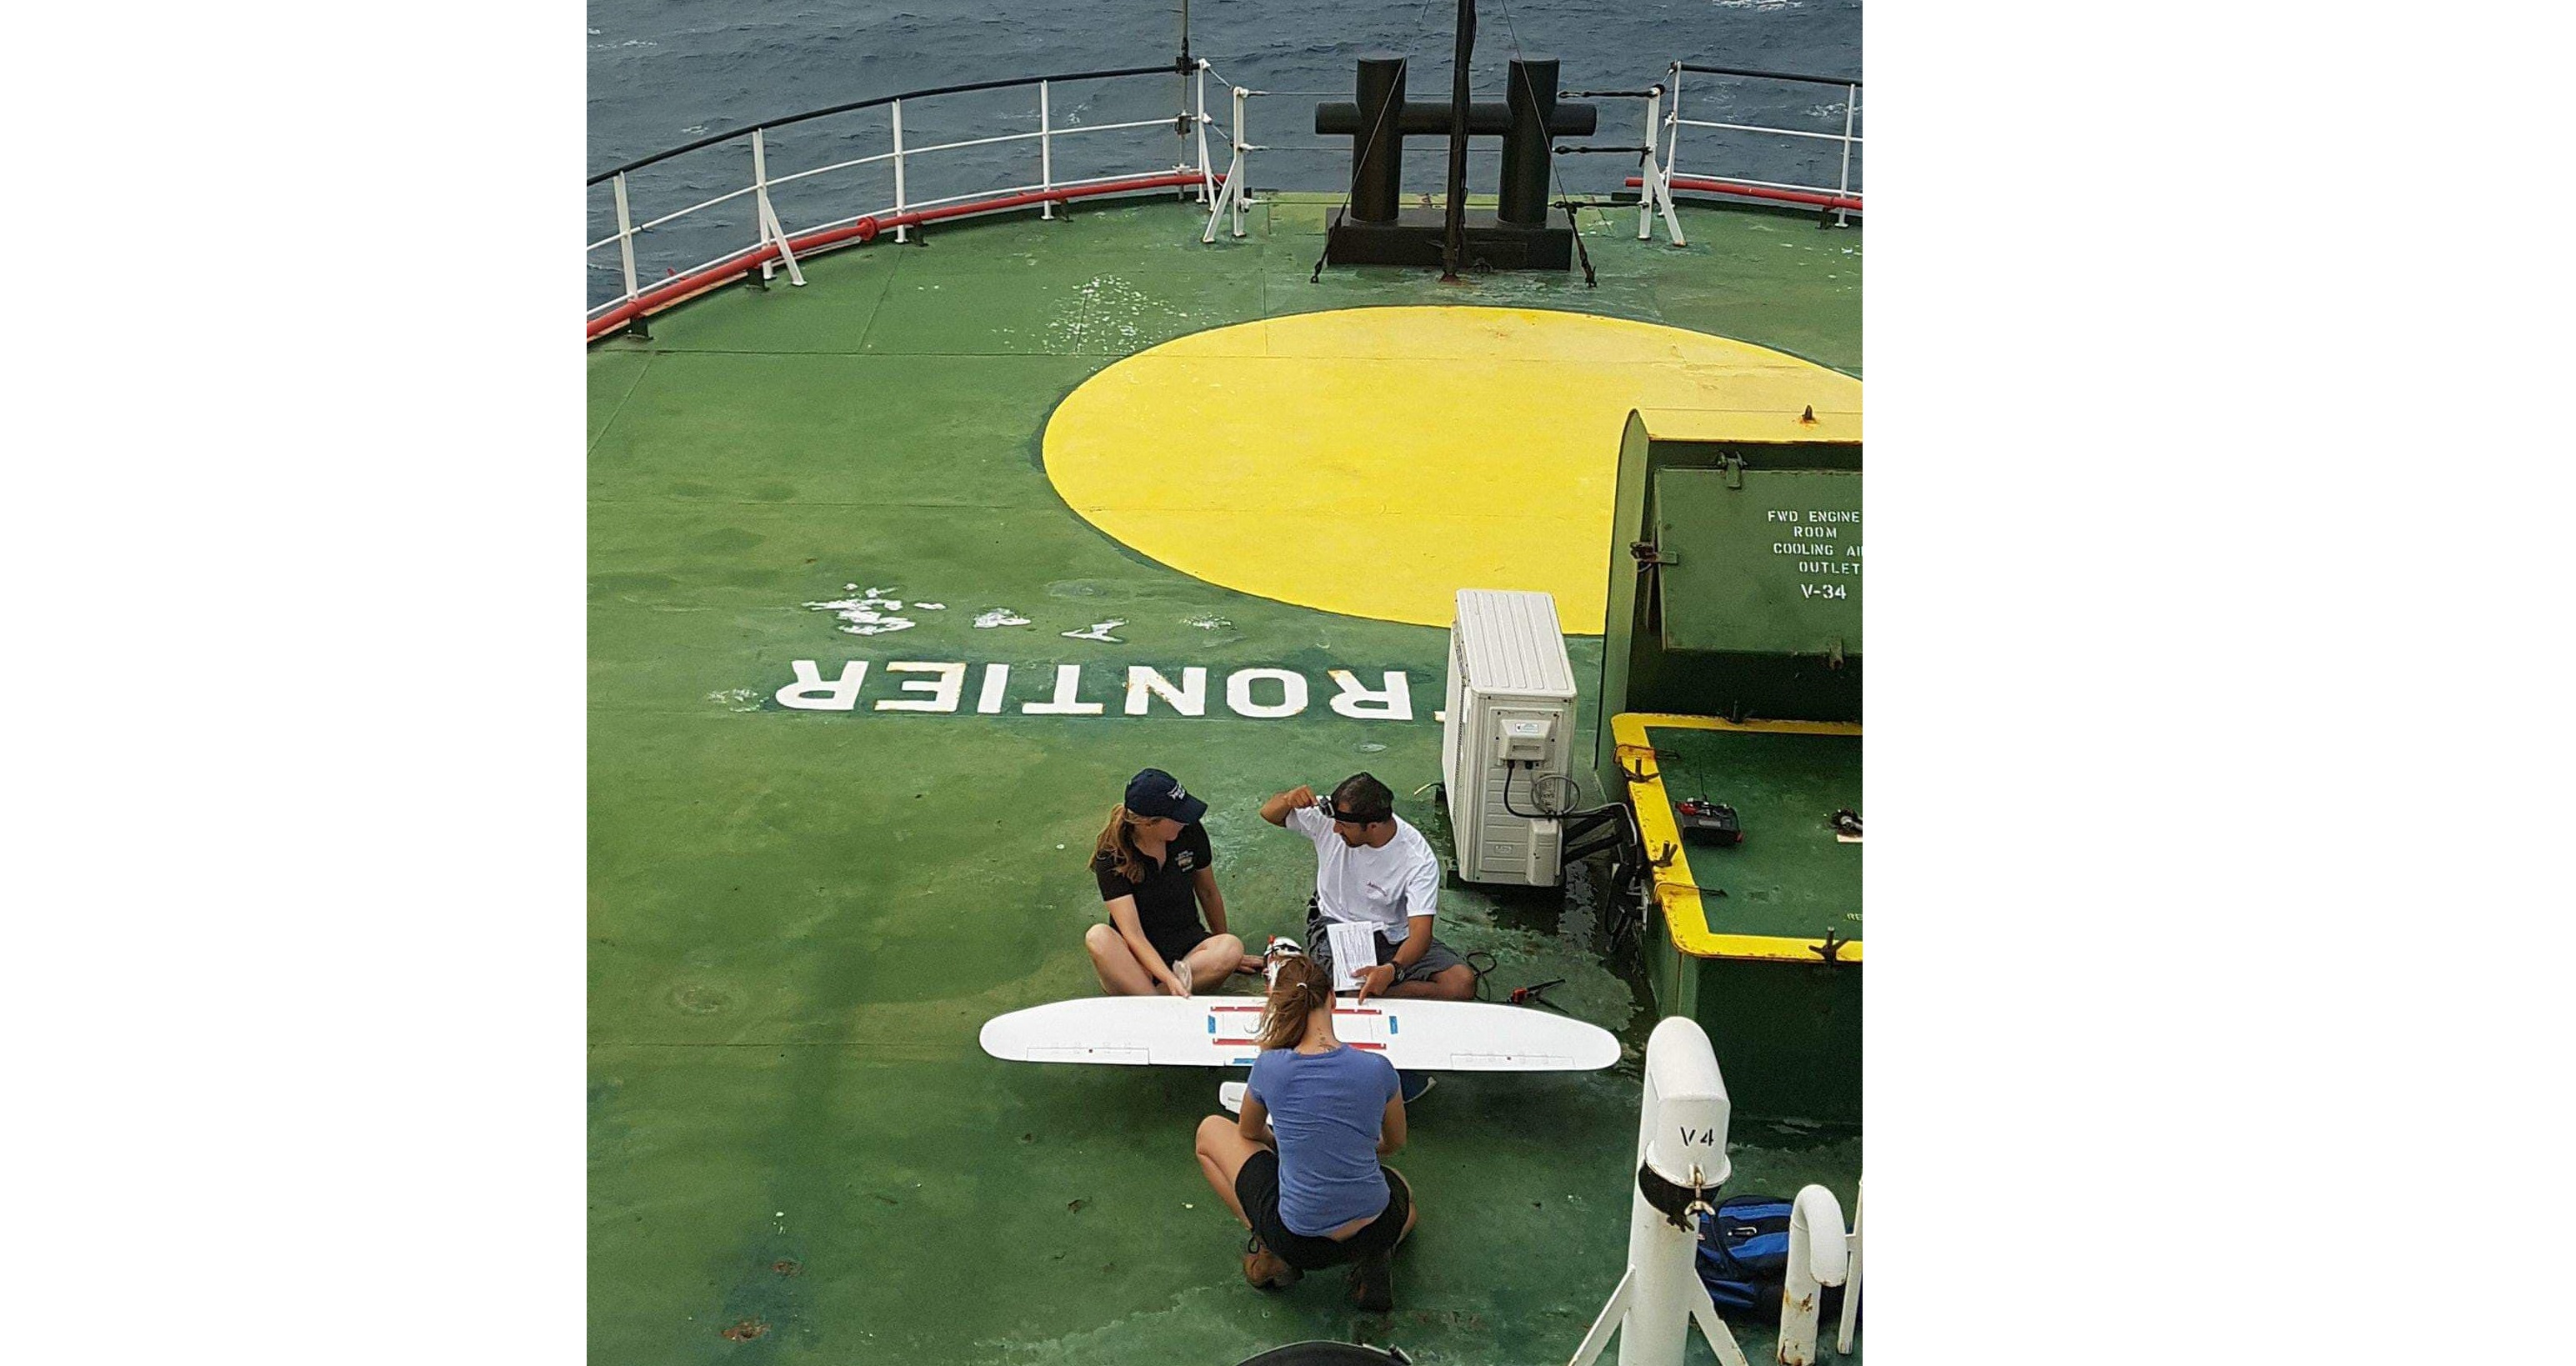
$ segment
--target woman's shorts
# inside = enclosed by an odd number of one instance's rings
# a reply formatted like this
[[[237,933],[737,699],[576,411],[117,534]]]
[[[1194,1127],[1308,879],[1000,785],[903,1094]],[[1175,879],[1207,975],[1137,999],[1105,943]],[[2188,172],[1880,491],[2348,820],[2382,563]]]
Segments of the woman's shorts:
[[[1214,935],[1203,927],[1194,927],[1177,935],[1159,936],[1148,933],[1148,941],[1165,963],[1183,958]]]
[[[1434,936],[1422,955],[1410,969],[1400,969],[1397,980],[1401,982],[1424,982],[1451,967],[1464,964],[1464,958]],[[1333,968],[1331,943],[1327,925],[1310,895],[1306,954],[1329,971]],[[1380,932],[1373,936],[1377,952],[1374,966],[1392,963],[1399,946]]]
[[[1343,1241],[1295,1233],[1286,1227],[1279,1216],[1278,1158],[1273,1150],[1260,1149],[1245,1161],[1234,1182],[1237,1198],[1257,1235],[1268,1249],[1301,1271],[1315,1271],[1392,1248],[1401,1236],[1412,1205],[1409,1190],[1399,1173],[1380,1164],[1389,1189],[1389,1203],[1374,1221]]]

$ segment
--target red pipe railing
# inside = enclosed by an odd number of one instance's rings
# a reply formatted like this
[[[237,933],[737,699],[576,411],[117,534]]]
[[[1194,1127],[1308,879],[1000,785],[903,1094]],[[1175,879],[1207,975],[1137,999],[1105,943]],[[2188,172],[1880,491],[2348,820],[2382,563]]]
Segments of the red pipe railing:
[[[844,226],[788,236],[787,246],[800,256],[856,242],[865,244],[884,231],[960,217],[1093,197],[1198,185],[1210,180],[1222,185],[1224,178],[1190,170],[1127,178],[1095,184],[1025,192],[880,216],[872,214]],[[594,341],[635,321],[681,303],[782,258],[775,242],[746,249],[720,261],[659,282],[586,323],[586,339]]]
[[[1786,189],[1676,174],[1670,181],[1672,189],[1706,193],[1715,193],[1858,212],[1862,210],[1862,200],[1859,196],[1845,197],[1830,194]],[[1629,188],[1643,188],[1642,177],[1630,176],[1623,183]]]

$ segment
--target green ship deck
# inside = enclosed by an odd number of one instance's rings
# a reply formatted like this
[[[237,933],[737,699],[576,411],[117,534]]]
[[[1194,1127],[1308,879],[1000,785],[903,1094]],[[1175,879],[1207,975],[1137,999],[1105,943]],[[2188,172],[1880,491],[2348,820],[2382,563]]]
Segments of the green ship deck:
[[[1233,929],[1248,939],[1300,931],[1312,855],[1253,812],[1271,791],[1372,770],[1445,854],[1448,834],[1425,788],[1438,775],[1443,629],[1293,606],[1182,574],[1110,538],[1059,496],[1041,449],[1050,414],[1114,360],[1208,328],[1330,309],[1452,304],[1597,313],[1746,341],[1859,375],[1861,234],[1766,210],[1685,209],[1689,248],[1636,242],[1634,210],[1584,216],[1600,287],[1565,277],[1333,269],[1309,284],[1331,201],[1283,198],[1255,212],[1250,239],[1200,244],[1201,211],[1165,199],[932,229],[924,246],[880,242],[807,262],[808,287],[724,288],[590,354],[590,1356],[603,1363],[751,1360],[914,1363],[1229,1362],[1306,1337],[1393,1342],[1424,1363],[1563,1362],[1623,1266],[1643,1042],[1655,1019],[1635,949],[1614,951],[1588,888],[1502,895],[1453,884],[1443,897],[1444,940],[1495,956],[1494,990],[1564,977],[1550,998],[1628,1044],[1621,1068],[1583,1075],[1450,1075],[1415,1109],[1402,1167],[1421,1200],[1422,1227],[1397,1259],[1397,1311],[1359,1316],[1330,1272],[1276,1296],[1248,1289],[1235,1266],[1243,1237],[1192,1161],[1192,1126],[1213,1108],[1217,1071],[1021,1066],[984,1057],[975,1030],[990,1015],[1096,989],[1080,940],[1100,908],[1083,859],[1126,775],[1153,763],[1203,795]],[[1134,664],[1168,673],[1273,668],[1309,678],[1314,704],[1289,717],[1124,712],[1116,688]],[[1783,1194],[1820,1180],[1849,1197],[1862,1162],[1856,1131],[1738,1117],[1732,1190]],[[1412,719],[1346,714],[1326,705],[1329,671],[1410,678]],[[782,707],[798,661],[869,664],[854,711]],[[1139,477],[1191,481],[1193,412],[1176,410],[1168,449],[1137,451]],[[1101,715],[1022,711],[1070,664]],[[1589,732],[1600,640],[1572,642]],[[1767,1323],[1737,1327],[1754,1360],[1771,1354]],[[1006,697],[981,692],[991,664],[1010,665]]]

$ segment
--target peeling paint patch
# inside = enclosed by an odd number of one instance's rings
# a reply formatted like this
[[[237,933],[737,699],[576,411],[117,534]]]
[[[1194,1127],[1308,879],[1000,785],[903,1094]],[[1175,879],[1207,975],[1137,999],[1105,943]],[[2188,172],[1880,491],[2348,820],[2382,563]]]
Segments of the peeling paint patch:
[[[1123,619],[1108,619],[1091,625],[1079,631],[1067,631],[1058,633],[1065,638],[1088,640],[1105,643],[1124,643],[1109,632],[1128,623]]]
[[[971,624],[977,629],[989,629],[1001,627],[1030,625],[1030,619],[1019,615],[1007,608],[995,608],[978,615]]]
[[[745,1318],[721,1330],[721,1336],[732,1341],[747,1341],[760,1338],[769,1331],[769,1324],[757,1318]]]
[[[1058,314],[1046,328],[1050,343],[1069,349],[1087,343],[1112,343],[1132,348],[1145,339],[1141,323],[1149,310],[1186,322],[1190,313],[1158,304],[1153,298],[1117,276],[1096,275],[1077,288],[1078,304],[1071,316]]]
[[[764,694],[758,689],[737,688],[713,691],[706,695],[706,701],[726,705],[732,712],[755,712],[761,710],[760,699]]]
[[[1210,614],[1186,619],[1184,624],[1210,631],[1228,628],[1233,625],[1229,619]]]
[[[917,624],[913,619],[898,615],[905,605],[901,599],[887,596],[887,589],[871,587],[861,592],[853,585],[845,585],[845,590],[857,596],[802,604],[808,609],[831,613],[844,623],[836,629],[849,634],[869,636],[909,629]]]

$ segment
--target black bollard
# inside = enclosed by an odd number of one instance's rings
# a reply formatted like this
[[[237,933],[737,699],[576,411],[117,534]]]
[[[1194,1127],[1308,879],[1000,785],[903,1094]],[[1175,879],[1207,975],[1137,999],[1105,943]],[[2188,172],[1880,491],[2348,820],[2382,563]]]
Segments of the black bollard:
[[[1525,227],[1543,227],[1546,223],[1552,152],[1549,128],[1555,114],[1559,61],[1551,57],[1528,57],[1510,62],[1506,103],[1510,118],[1503,142],[1498,218],[1504,223]]]
[[[1357,73],[1358,138],[1349,216],[1364,223],[1392,223],[1399,213],[1402,136],[1399,116],[1405,101],[1405,58],[1389,54],[1370,54],[1359,59]]]

